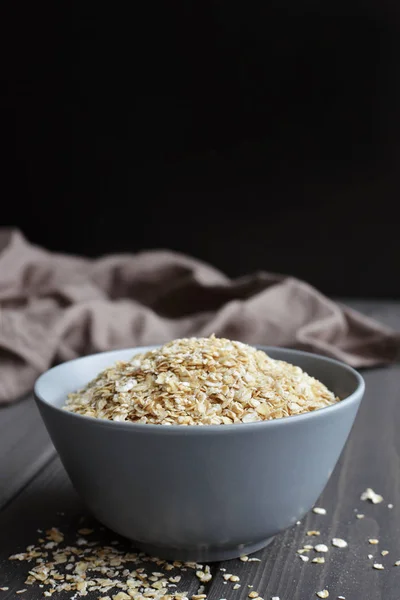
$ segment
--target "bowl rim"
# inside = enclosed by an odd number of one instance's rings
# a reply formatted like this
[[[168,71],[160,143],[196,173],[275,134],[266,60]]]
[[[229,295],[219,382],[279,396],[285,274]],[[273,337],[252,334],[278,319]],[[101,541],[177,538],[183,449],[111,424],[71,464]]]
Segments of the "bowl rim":
[[[81,424],[85,423],[107,428],[125,430],[134,433],[181,434],[187,435],[212,433],[247,432],[252,428],[258,429],[276,427],[288,427],[312,419],[318,419],[344,410],[351,405],[360,402],[365,392],[365,381],[361,374],[352,367],[341,361],[315,353],[281,346],[266,346],[257,344],[253,346],[268,353],[270,351],[279,351],[290,354],[294,357],[299,356],[307,356],[318,361],[334,365],[351,374],[355,379],[357,384],[353,392],[335,404],[306,413],[264,421],[245,423],[210,425],[172,425],[164,426],[157,424],[123,422],[97,418],[68,411],[61,407],[55,405],[41,394],[40,388],[42,383],[49,374],[68,365],[87,360],[100,355],[113,357],[121,352],[130,352],[137,353],[158,348],[161,344],[154,345],[130,347],[95,353],[79,357],[56,365],[47,370],[38,377],[34,385],[34,397],[39,406],[43,405],[62,415],[66,418]]]

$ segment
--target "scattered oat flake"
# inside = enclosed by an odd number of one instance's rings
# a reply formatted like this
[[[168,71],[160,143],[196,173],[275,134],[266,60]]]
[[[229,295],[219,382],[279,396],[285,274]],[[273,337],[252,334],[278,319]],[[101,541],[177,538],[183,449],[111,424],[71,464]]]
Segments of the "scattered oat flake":
[[[359,514],[356,514],[356,518],[359,519],[363,519],[365,515],[361,513],[357,513]]]
[[[377,494],[372,488],[368,488],[361,494],[360,498],[363,502],[368,500],[374,504],[377,504],[383,501],[383,497],[379,494]]]
[[[315,513],[321,515],[326,515],[327,512],[325,508],[315,507],[311,510]]]
[[[236,575],[231,575],[229,579],[230,579],[231,582],[236,582],[240,581],[240,578]]]
[[[209,567],[208,570],[204,571],[198,570],[197,572],[196,570],[196,575],[200,581],[205,583],[211,580],[212,579],[212,575],[209,570]]]
[[[311,531],[307,531],[307,536],[318,536],[320,535],[320,531],[316,530],[309,530]]]
[[[297,521],[296,524],[296,525],[300,525],[301,523],[301,521]]]
[[[79,529],[78,532],[81,535],[88,535],[92,534],[94,530],[89,528],[81,528],[83,529]]]
[[[299,558],[304,562],[308,562],[309,561],[309,557],[308,556],[300,555],[299,554]]]
[[[329,551],[329,547],[324,544],[317,544],[314,548],[314,549],[316,552],[320,552],[325,553]]]
[[[374,538],[371,538],[368,540],[369,544],[374,545],[379,544],[379,540]]]
[[[339,596],[338,595],[337,600],[345,600],[345,597],[343,596]]]
[[[310,562],[318,564],[324,564],[325,562],[325,558],[323,557],[316,557]]]
[[[328,590],[324,589],[324,590],[317,592],[316,591],[316,595],[320,598],[324,599],[329,597],[329,593]]]
[[[379,570],[384,570],[384,566],[382,564],[378,563],[374,563],[373,566],[374,569]]]
[[[258,595],[258,592],[254,591],[251,591],[248,595],[249,598],[254,598],[258,597],[259,593]]]
[[[240,584],[236,583],[235,583],[233,587],[234,590],[236,590],[240,588],[241,586]]]
[[[394,505],[390,503],[389,502],[388,507],[389,509],[393,509]]]
[[[124,592],[120,592],[115,595],[112,596],[113,600],[131,600],[131,596],[130,596]]]
[[[399,560],[395,562],[394,565],[394,566],[399,567],[400,565],[400,560]]]
[[[333,546],[340,548],[344,548],[348,546],[348,543],[344,540],[340,538],[333,538],[331,542]]]
[[[389,554],[389,551],[385,550],[382,550],[381,553],[382,556],[385,556]]]
[[[61,543],[64,539],[64,535],[56,528],[54,527],[46,531],[47,540],[48,539],[56,543]]]
[[[22,590],[18,590],[14,593],[18,594],[22,594],[26,592],[28,590],[26,589],[20,589]]]
[[[368,554],[368,559],[372,559],[373,557],[373,555],[372,554]]]
[[[247,562],[249,559],[250,558],[246,555],[244,555],[240,557],[240,560],[244,562]]]
[[[261,562],[261,559],[259,558],[252,558],[254,557],[250,558],[249,557],[248,562]]]
[[[277,596],[274,596],[270,599],[273,600],[279,600],[281,599]]]
[[[304,545],[304,549],[307,550],[312,550],[314,547],[312,545],[306,544],[308,545]]]
[[[196,594],[191,596],[191,600],[202,600],[208,597],[204,594]]]

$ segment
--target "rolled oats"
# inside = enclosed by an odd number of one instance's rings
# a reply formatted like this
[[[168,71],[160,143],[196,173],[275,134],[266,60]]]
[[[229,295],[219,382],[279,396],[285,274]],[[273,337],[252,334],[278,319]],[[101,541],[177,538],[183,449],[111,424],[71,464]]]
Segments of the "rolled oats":
[[[74,600],[82,596],[95,597],[99,600],[142,600],[146,598],[150,600],[185,600],[188,596],[188,592],[168,589],[177,585],[169,582],[168,577],[177,582],[181,582],[181,575],[170,576],[170,570],[177,569],[184,572],[191,568],[202,581],[210,581],[212,577],[210,567],[191,562],[175,561],[171,563],[156,557],[149,556],[142,552],[126,551],[116,547],[119,543],[101,544],[95,541],[91,546],[73,546],[65,542],[63,534],[57,529],[53,528],[48,532],[48,536],[56,536],[63,541],[57,542],[49,549],[45,540],[35,545],[27,546],[26,551],[10,556],[10,560],[24,561],[28,563],[25,585],[43,587],[42,593],[44,597],[58,596],[61,592],[72,592]],[[205,600],[204,586],[199,586],[195,600]],[[26,588],[15,593],[22,594],[28,589]],[[157,565],[157,571],[150,570]],[[0,590],[7,591],[7,587]]]
[[[326,515],[327,512],[325,508],[315,507],[312,509],[315,514],[324,515]]]
[[[213,425],[254,422],[290,416],[316,410],[336,403],[340,400],[320,382],[307,374],[299,367],[271,358],[264,352],[240,342],[212,336],[208,338],[187,338],[172,341],[161,347],[142,354],[134,355],[130,361],[117,363],[102,372],[83,389],[68,396],[65,409],[79,414],[108,420],[165,425]]]
[[[371,488],[367,488],[361,495],[360,499],[363,501],[369,501],[374,504],[377,504],[382,502],[383,501],[383,497],[379,494],[378,494]]]

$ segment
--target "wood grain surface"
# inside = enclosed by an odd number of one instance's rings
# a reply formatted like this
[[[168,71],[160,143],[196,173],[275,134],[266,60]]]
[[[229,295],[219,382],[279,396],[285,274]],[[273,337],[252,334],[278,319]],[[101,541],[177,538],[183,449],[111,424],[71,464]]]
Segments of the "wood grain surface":
[[[400,560],[400,365],[364,371],[367,390],[354,427],[342,456],[318,504],[327,510],[327,515],[308,514],[300,524],[277,536],[268,548],[254,555],[260,562],[244,562],[237,560],[212,565],[213,579],[205,591],[211,600],[244,600],[250,591],[255,590],[266,600],[276,596],[283,600],[311,600],[319,590],[329,589],[329,600],[342,596],[349,600],[400,600],[400,567],[393,567],[394,562]],[[31,399],[27,398],[16,405],[0,409],[0,585],[9,587],[8,591],[0,592],[0,600],[20,599],[35,600],[43,597],[43,589],[23,585],[29,568],[27,564],[8,560],[10,554],[22,551],[39,537],[37,530],[57,526],[71,536],[82,521],[91,521],[57,458]],[[400,303],[354,302],[350,305],[400,330]],[[311,550],[309,562],[303,563],[296,553],[303,544],[326,543],[329,547],[325,564],[313,564],[310,559],[318,555]],[[376,505],[360,501],[360,495],[369,486],[384,496],[384,502]],[[195,594],[199,581],[189,571],[181,588]],[[234,590],[232,582],[224,583],[223,573],[231,573],[240,576],[240,588]],[[341,537],[349,543],[345,549],[331,547],[332,537]],[[127,546],[127,542],[104,530],[104,541],[117,538],[121,547]],[[307,530],[320,530],[320,537],[310,537],[306,535]],[[374,562],[382,563],[386,568],[380,572],[372,568]],[[373,546],[368,543],[368,538],[379,538],[379,544]],[[100,593],[86,595],[87,600],[97,599]],[[28,592],[16,596],[16,591],[28,587]],[[356,518],[356,511],[366,515],[363,519]],[[389,555],[381,556],[381,550],[389,550]],[[57,597],[71,598],[71,593]],[[370,553],[375,559],[367,559]]]

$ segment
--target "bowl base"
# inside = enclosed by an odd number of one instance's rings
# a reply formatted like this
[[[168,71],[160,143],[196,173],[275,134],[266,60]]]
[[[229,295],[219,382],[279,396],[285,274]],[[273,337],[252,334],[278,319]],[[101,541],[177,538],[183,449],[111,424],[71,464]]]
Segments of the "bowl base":
[[[274,536],[255,543],[247,545],[241,545],[229,548],[222,548],[217,546],[194,549],[177,549],[154,545],[143,544],[133,541],[135,547],[149,555],[158,557],[162,559],[171,560],[199,562],[218,562],[238,558],[244,555],[248,555],[258,551],[264,548],[272,542]]]

